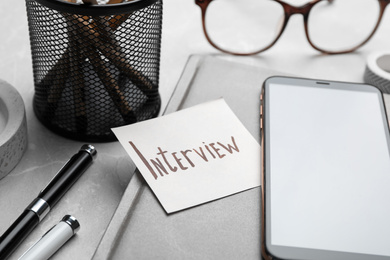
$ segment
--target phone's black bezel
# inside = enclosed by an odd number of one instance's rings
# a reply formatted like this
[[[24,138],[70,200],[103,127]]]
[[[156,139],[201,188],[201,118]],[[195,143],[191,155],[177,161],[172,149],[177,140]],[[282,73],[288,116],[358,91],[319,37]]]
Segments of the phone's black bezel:
[[[267,164],[268,159],[267,152],[269,149],[267,141],[269,130],[267,110],[268,94],[267,88],[269,88],[270,83],[296,86],[323,87],[358,91],[373,92],[377,93],[381,104],[381,110],[384,117],[384,125],[387,130],[387,135],[390,136],[390,130],[387,112],[386,112],[383,94],[378,88],[367,84],[321,80],[279,76],[273,76],[264,81],[260,99],[261,99],[260,115],[261,137],[261,159],[262,163],[261,172],[261,191],[262,195],[261,220],[261,250],[262,258],[266,260],[273,259],[299,259],[320,260],[325,259],[362,260],[382,260],[389,259],[389,257],[383,256],[361,254],[312,249],[278,246],[270,245],[269,238],[269,225],[267,225],[268,218],[267,213],[269,190],[267,190],[267,175],[268,177]]]

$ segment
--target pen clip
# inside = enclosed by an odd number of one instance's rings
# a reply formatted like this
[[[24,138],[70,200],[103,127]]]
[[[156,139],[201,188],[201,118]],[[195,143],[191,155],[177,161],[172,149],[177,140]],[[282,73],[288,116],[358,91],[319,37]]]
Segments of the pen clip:
[[[89,156],[93,159],[96,155],[97,153],[95,148],[94,147],[94,146],[88,144],[84,144],[80,149],[79,152],[75,154],[68,160],[66,162],[60,169],[53,177],[48,183],[40,192],[38,196],[39,196],[47,189],[63,170],[66,166],[67,167],[70,162],[76,156],[82,152],[89,154]]]
[[[42,194],[44,190],[46,190],[53,181],[64,168],[70,161],[72,159],[69,159],[60,169],[52,178],[42,190],[40,191],[38,196],[40,196],[41,192]]]
[[[44,233],[40,239],[41,239],[49,233],[52,229],[56,227],[56,225],[55,225],[51,227],[48,231]],[[39,240],[38,239],[38,241],[39,241]]]
[[[37,245],[42,239],[45,235],[49,233],[56,225],[55,225],[51,228],[44,234],[33,244],[30,246],[28,250],[23,253],[24,254],[20,256],[19,259],[22,259],[30,250],[31,249]]]

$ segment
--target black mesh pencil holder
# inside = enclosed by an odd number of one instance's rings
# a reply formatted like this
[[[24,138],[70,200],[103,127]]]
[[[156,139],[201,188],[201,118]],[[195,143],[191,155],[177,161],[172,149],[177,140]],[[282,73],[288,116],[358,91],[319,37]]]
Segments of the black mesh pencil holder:
[[[162,0],[135,0],[114,4],[117,0],[110,0],[107,4],[94,5],[75,3],[71,0],[26,0],[32,57],[35,91],[33,105],[36,116],[46,127],[63,136],[78,140],[95,141],[115,141],[111,128],[149,119],[158,115],[161,102],[158,90],[162,21]]]

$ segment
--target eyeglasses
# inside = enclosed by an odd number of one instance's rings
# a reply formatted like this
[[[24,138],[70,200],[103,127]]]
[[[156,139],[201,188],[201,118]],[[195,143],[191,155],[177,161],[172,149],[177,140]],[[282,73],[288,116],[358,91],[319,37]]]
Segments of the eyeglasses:
[[[314,0],[302,6],[293,6],[279,0],[195,0],[196,4],[201,8],[203,31],[210,44],[217,49],[223,52],[236,55],[252,55],[265,51],[274,45],[282,34],[291,16],[297,14],[303,14],[305,33],[308,41],[313,48],[321,52],[329,54],[339,54],[351,52],[365,44],[374,34],[379,26],[385,10],[390,0]]]

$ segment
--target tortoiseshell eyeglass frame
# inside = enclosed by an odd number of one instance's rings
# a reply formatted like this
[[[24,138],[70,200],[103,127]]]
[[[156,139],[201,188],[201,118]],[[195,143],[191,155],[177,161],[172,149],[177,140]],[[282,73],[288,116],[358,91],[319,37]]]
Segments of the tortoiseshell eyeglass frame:
[[[365,44],[370,40],[377,30],[382,19],[385,10],[387,6],[390,2],[390,0],[375,0],[378,2],[380,9],[378,18],[376,23],[372,31],[368,37],[354,47],[346,50],[338,51],[334,51],[326,50],[317,46],[311,41],[310,36],[308,30],[308,22],[309,14],[313,7],[317,4],[322,1],[327,1],[332,2],[338,0],[314,0],[306,4],[299,6],[293,6],[284,2],[280,0],[271,0],[278,3],[282,6],[284,10],[284,14],[285,18],[281,29],[279,33],[276,37],[270,44],[263,48],[257,51],[245,53],[241,53],[233,52],[226,50],[220,47],[212,40],[207,31],[206,27],[206,23],[205,19],[208,6],[214,0],[195,0],[195,3],[201,8],[202,16],[202,25],[205,36],[209,43],[215,48],[222,52],[234,55],[239,55],[244,56],[257,54],[269,49],[276,43],[284,31],[289,20],[291,16],[295,14],[299,14],[303,15],[304,21],[304,26],[306,37],[311,46],[315,49],[323,53],[328,54],[340,54],[349,53],[354,51],[359,48]]]

